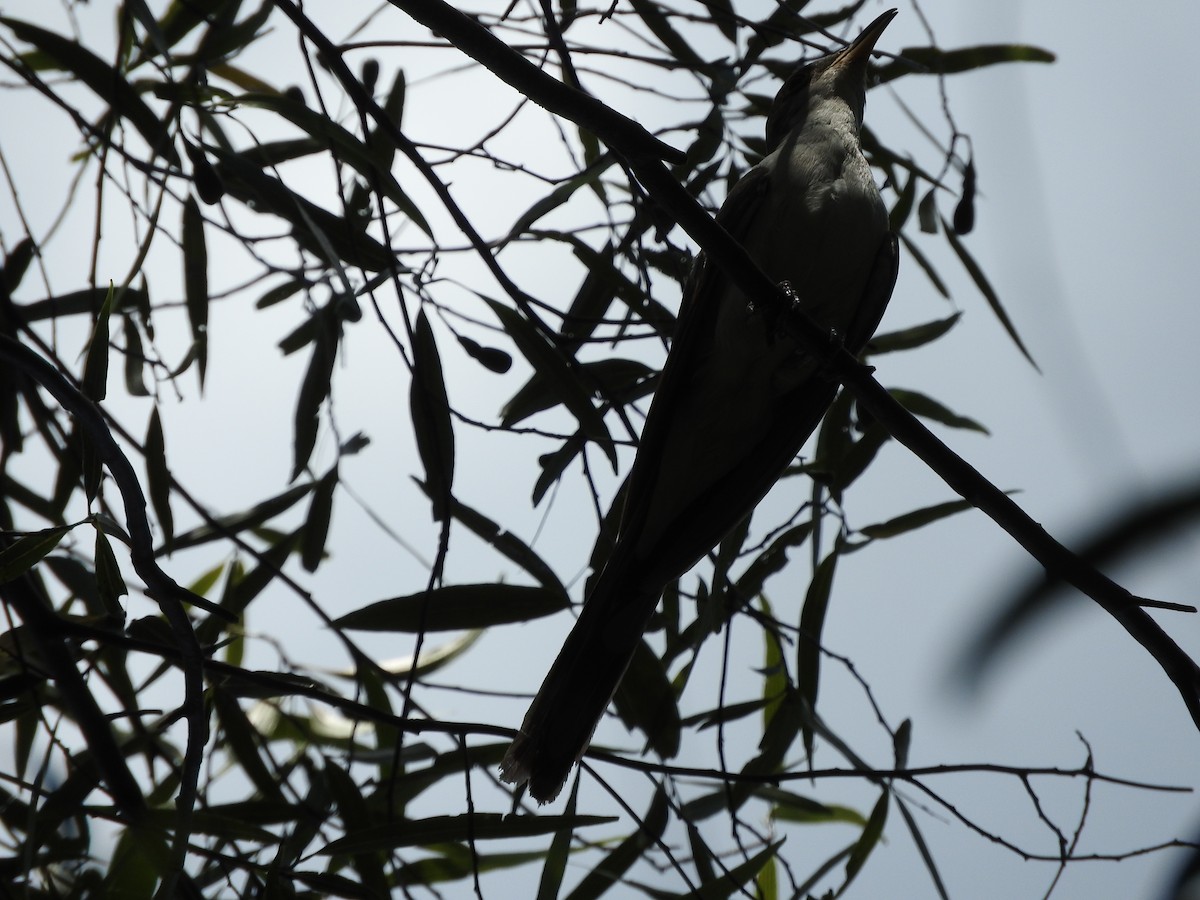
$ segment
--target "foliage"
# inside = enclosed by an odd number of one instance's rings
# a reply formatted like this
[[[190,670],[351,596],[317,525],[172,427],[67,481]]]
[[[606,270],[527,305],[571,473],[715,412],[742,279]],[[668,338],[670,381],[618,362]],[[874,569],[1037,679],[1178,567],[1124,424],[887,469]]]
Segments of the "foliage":
[[[897,819],[912,837],[938,893],[946,893],[904,784],[942,801],[906,763],[911,726],[875,713],[891,760],[874,767],[820,713],[824,680],[855,670],[820,647],[821,627],[845,557],[970,507],[942,501],[877,524],[852,523],[852,491],[890,436],[842,392],[810,451],[758,513],[714,552],[709,564],[673,585],[613,709],[647,752],[592,753],[562,812],[512,815],[494,772],[519,708],[491,707],[491,693],[514,686],[475,668],[473,722],[454,722],[439,671],[462,672],[492,634],[567,609],[582,549],[612,524],[624,472],[674,324],[673,309],[691,257],[682,234],[632,175],[627,161],[587,128],[540,110],[441,37],[389,6],[350,26],[334,3],[126,2],[104,11],[70,4],[63,15],[0,19],[10,84],[39,116],[57,116],[73,133],[44,152],[73,158],[59,210],[27,207],[33,186],[17,182],[0,287],[0,591],[8,616],[0,707],[13,750],[1,788],[3,877],[30,896],[298,894],[373,897],[536,866],[542,895],[596,896],[619,882],[650,893],[797,895],[847,887]],[[683,153],[672,175],[712,208],[757,157],[763,115],[777,81],[803,53],[861,25],[860,8],[628,2],[591,7],[565,2],[475,9],[471,16],[535,67],[636,117]],[[974,165],[948,112],[942,149],[925,156],[869,130],[865,141],[907,256],[937,294],[949,294],[939,257],[958,262],[1019,348],[1020,339],[962,238],[973,220]],[[290,409],[287,448],[261,430],[242,435],[247,467],[264,460],[275,480],[250,486],[203,464],[207,453],[246,422],[209,435],[185,427],[206,394],[263,392]],[[1003,62],[1051,60],[1031,47],[940,48],[932,44],[905,50],[879,73],[895,89]],[[761,651],[753,695],[725,694],[725,647],[734,622],[754,627]],[[367,541],[398,596],[369,600],[340,558]],[[867,352],[912,352],[952,330],[957,312],[878,337]],[[951,428],[982,430],[981,424],[912,389],[892,393],[912,413]],[[576,556],[537,549],[538,516],[554,516],[562,494],[576,504],[564,527]],[[599,792],[619,771],[601,759],[653,774],[645,795]],[[379,632],[413,634],[411,656],[386,663],[366,639]],[[798,780],[857,779],[839,803],[809,796]],[[801,824],[828,826],[823,856],[795,850]],[[371,538],[338,524],[341,510],[367,513]],[[695,766],[670,766],[681,744],[706,747]],[[354,488],[363,459],[375,459],[370,489]],[[298,610],[326,630],[301,639]],[[823,771],[808,766],[817,750],[841,759]],[[1076,771],[1043,774],[1094,780],[1090,759]],[[721,688],[699,673],[721,657]],[[588,565],[602,565],[608,544],[601,538]],[[412,550],[403,565],[380,545]],[[427,635],[456,633],[431,650]]]

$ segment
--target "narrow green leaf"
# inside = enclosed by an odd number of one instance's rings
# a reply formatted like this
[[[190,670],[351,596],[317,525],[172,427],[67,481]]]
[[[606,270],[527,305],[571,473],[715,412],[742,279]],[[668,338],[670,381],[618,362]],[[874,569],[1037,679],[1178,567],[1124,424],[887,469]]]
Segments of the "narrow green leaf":
[[[19,240],[5,258],[3,268],[0,274],[0,291],[9,296],[18,288],[34,257],[35,245],[30,237],[26,236]]]
[[[916,244],[902,232],[899,237],[906,250],[907,254],[914,260],[940,295],[949,300],[950,292],[932,264]]]
[[[965,500],[956,500],[930,506],[910,512],[881,523],[864,527],[860,531],[864,536],[874,539],[889,538],[915,530],[930,523],[973,508],[973,504]]]
[[[898,199],[889,214],[889,227],[891,231],[897,234],[901,232],[911,213],[914,204],[917,181],[916,173],[910,171],[908,179],[899,193]]]
[[[110,317],[113,305],[114,287],[110,284],[106,299],[95,322],[87,353],[81,386],[84,394],[95,402],[104,401],[106,394],[108,370],[110,330]]]
[[[102,528],[96,527],[95,532],[95,572],[98,589],[98,595],[107,618],[116,623],[124,623],[125,612],[120,602],[120,597],[128,595],[128,591],[112,548]]]
[[[490,371],[499,374],[504,374],[512,367],[512,356],[506,352],[495,348],[484,346],[464,335],[456,335],[458,342],[470,356]]]
[[[668,824],[670,808],[665,790],[659,785],[646,813],[641,820],[641,826],[637,828],[593,868],[576,887],[569,896],[569,900],[593,900],[621,882],[628,870],[646,855],[647,849],[655,845],[662,837]]]
[[[130,122],[156,154],[161,154],[172,164],[178,165],[179,159],[170,141],[167,122],[149,107],[122,74],[77,41],[28,23],[7,17],[0,17],[0,23],[8,26],[20,40],[35,46],[56,63],[58,67],[70,73],[108,103],[116,114]]]
[[[920,230],[925,233],[932,234],[937,233],[938,223],[938,212],[936,202],[936,186],[932,186],[922,197],[918,205],[918,219]]]
[[[1039,368],[1022,341],[996,293],[980,267],[955,234],[953,228],[947,226],[943,218],[943,230],[947,240],[1007,333],[1034,369],[1040,372]]]
[[[316,443],[321,405],[330,394],[334,363],[336,358],[339,331],[337,325],[328,315],[318,319],[325,327],[320,330],[314,343],[313,353],[301,384],[294,416],[293,465],[290,480],[294,481],[307,466]]]
[[[889,394],[913,414],[956,428],[977,431],[983,434],[989,434],[988,430],[975,420],[954,413],[938,401],[922,393],[910,390],[897,388],[889,388]]]
[[[559,829],[575,829],[616,822],[616,817],[596,816],[541,816],[489,813],[474,813],[397,821],[363,829],[330,842],[316,853],[325,856],[374,851],[387,851],[402,847],[436,844],[456,841],[522,838],[557,833]]]
[[[674,60],[684,64],[691,70],[704,70],[706,66],[704,61],[678,31],[673,28],[662,6],[652,0],[631,0],[631,7],[647,27],[660,41]]]
[[[182,245],[185,301],[190,325],[201,390],[203,390],[207,365],[208,317],[209,294],[208,285],[208,260],[203,217],[196,199],[190,195],[184,205],[182,228]]]
[[[615,471],[617,464],[615,446],[601,415],[594,405],[590,393],[559,352],[522,316],[514,310],[496,301],[484,298],[502,324],[505,330],[534,370],[547,379],[557,392],[560,402],[574,415],[585,435],[598,444],[608,457]]]
[[[901,62],[893,62],[878,68],[877,73],[880,82],[886,82],[905,75],[923,74],[946,75],[971,71],[999,64],[1021,62],[1053,63],[1056,58],[1054,54],[1034,46],[1018,44],[996,44],[969,47],[947,50],[935,47],[910,47],[902,49],[896,56]]]
[[[333,496],[338,483],[338,468],[336,464],[322,478],[313,493],[303,531],[301,545],[301,562],[306,571],[314,573],[323,557],[331,519]]]
[[[638,644],[626,674],[618,686],[613,702],[619,716],[626,724],[644,732],[653,751],[665,759],[673,758],[679,751],[682,729],[675,691],[661,659],[643,639]]]
[[[820,643],[838,557],[838,548],[835,547],[818,565],[807,591],[800,619],[800,635],[797,642],[796,669],[797,673],[797,687],[807,709],[816,709],[818,695],[820,670],[822,657]],[[806,727],[805,732],[806,751],[812,755],[812,731]]]
[[[954,327],[961,318],[962,312],[958,311],[947,317],[896,331],[874,336],[868,344],[869,353],[873,356],[891,352],[915,349],[938,339]]]
[[[843,892],[858,873],[879,841],[886,823],[889,807],[890,791],[885,789],[881,794],[871,813],[866,826],[850,853],[846,866],[846,879],[842,888]]]
[[[124,360],[124,372],[126,391],[132,396],[149,396],[150,392],[146,386],[144,378],[145,356],[139,330],[133,316],[125,314],[121,316],[125,341]]]
[[[571,848],[574,832],[574,828],[564,828],[555,832],[549,849],[546,854],[539,880],[539,886],[536,900],[556,900],[560,895],[561,886]],[[574,819],[577,814],[577,801],[579,785],[579,779],[574,779],[563,815],[569,819]]]
[[[34,567],[47,555],[55,549],[65,535],[71,530],[71,526],[58,526],[24,534],[15,540],[0,552],[0,583],[5,583],[19,577]]]
[[[418,316],[414,330],[412,379],[410,387],[410,408],[418,452],[424,468],[434,521],[448,521],[455,467],[455,445],[449,401],[445,385],[441,360],[429,321],[423,309]]]
[[[563,610],[568,605],[563,595],[549,588],[502,584],[472,584],[447,586],[417,593],[381,600],[339,617],[334,624],[342,628],[353,630],[400,632],[440,631],[491,627],[495,625],[528,621]]]
[[[235,98],[240,105],[259,107],[273,111],[334,151],[337,157],[358,171],[368,183],[376,187],[428,236],[432,237],[431,228],[421,212],[402,189],[389,170],[378,165],[377,155],[357,137],[326,116],[313,111],[284,94],[248,93]]]
[[[688,895],[698,900],[723,900],[736,892],[743,891],[746,884],[752,881],[769,866],[773,864],[785,839],[781,839],[770,844],[740,864],[724,872],[716,879],[701,885],[700,889]]]
[[[514,534],[480,512],[452,498],[451,513],[456,520],[499,553],[520,567],[544,587],[551,589],[566,602],[567,591],[551,567],[526,543]],[[422,490],[428,492],[424,484],[418,483]]]
[[[171,478],[167,463],[164,435],[157,405],[152,410],[144,443],[148,493],[161,531],[161,542],[165,549],[173,547],[174,523],[170,502],[171,486]]]

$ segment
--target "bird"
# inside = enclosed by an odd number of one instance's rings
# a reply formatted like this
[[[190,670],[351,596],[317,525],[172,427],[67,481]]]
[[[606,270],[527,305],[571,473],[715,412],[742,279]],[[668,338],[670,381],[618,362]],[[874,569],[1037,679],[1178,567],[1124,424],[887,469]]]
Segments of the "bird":
[[[586,749],[639,644],[667,584],[683,575],[754,509],[799,452],[834,398],[839,387],[819,361],[806,353],[780,329],[779,316],[755,305],[701,252],[685,284],[675,336],[646,419],[624,491],[625,502],[612,551],[584,600],[582,609],[502,761],[499,774],[542,804],[553,801]],[[779,89],[765,121],[766,155],[738,180],[715,217],[795,305],[852,353],[859,354],[872,336],[890,299],[897,273],[898,247],[878,188],[860,144],[870,54],[897,10],[888,10],[843,48],[796,68]]]

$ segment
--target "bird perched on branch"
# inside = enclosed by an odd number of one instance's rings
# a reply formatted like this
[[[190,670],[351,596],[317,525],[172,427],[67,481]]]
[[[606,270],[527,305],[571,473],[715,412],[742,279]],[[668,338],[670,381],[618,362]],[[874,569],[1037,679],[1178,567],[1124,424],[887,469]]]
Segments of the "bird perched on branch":
[[[542,804],[555,798],[584,750],[633,656],[665,585],[685,572],[751,512],[798,453],[835,396],[838,385],[779,328],[779,318],[761,301],[746,297],[701,254],[685,288],[678,329],[644,427],[626,489],[626,499],[615,546],[502,763],[501,777],[518,785],[528,782],[530,794]],[[897,246],[882,199],[860,145],[869,56],[896,10],[878,16],[849,46],[798,68],[780,88],[766,120],[766,156],[734,186],[716,217],[798,309],[858,354],[872,335],[890,298],[896,275]]]

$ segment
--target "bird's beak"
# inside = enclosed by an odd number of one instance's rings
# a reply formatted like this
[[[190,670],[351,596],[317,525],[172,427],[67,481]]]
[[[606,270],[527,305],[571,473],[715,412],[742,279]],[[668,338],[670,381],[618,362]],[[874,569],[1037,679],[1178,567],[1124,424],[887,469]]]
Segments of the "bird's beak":
[[[891,9],[882,14],[863,30],[857,38],[837,53],[831,65],[831,69],[841,69],[856,68],[864,72],[867,63],[877,41],[893,18],[897,15],[897,9]]]

